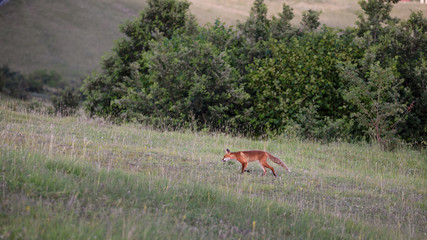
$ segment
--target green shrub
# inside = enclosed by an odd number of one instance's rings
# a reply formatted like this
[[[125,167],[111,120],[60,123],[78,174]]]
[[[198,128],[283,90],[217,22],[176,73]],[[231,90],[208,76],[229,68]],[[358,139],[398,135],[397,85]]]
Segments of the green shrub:
[[[342,92],[346,87],[339,76],[338,64],[342,61],[351,60],[355,54],[356,47],[343,37],[338,36],[337,31],[325,27],[320,33],[308,33],[300,37],[292,37],[289,42],[278,43],[274,40],[270,43],[272,51],[272,57],[257,61],[250,67],[250,71],[247,77],[247,90],[252,98],[251,125],[259,133],[269,129],[280,133],[290,120],[295,120],[302,109],[316,104],[316,114],[321,118],[339,119],[348,114],[348,110],[342,96]]]
[[[66,88],[66,89],[60,91],[58,96],[54,96],[51,98],[54,108],[55,112],[59,113],[64,116],[66,116],[74,114],[79,106],[80,94],[78,93],[74,90],[70,88]]]
[[[41,92],[43,91],[43,87],[45,86],[53,88],[60,88],[62,89],[66,87],[66,83],[62,80],[61,75],[56,72],[52,70],[51,71],[43,70],[36,70],[27,76],[27,79],[29,86],[28,90],[31,92]]]
[[[10,96],[16,98],[22,99],[26,99],[28,98],[28,94],[27,90],[29,86],[29,85],[25,78],[21,73],[13,71],[6,65],[0,67],[0,90]]]

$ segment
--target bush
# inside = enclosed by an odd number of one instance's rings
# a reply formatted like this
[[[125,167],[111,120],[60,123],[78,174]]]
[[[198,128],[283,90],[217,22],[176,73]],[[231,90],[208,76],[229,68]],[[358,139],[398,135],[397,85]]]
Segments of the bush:
[[[337,119],[341,118],[349,113],[341,93],[346,86],[339,76],[338,64],[342,61],[350,60],[358,51],[354,45],[343,37],[338,36],[336,31],[325,27],[321,32],[315,33],[311,32],[299,37],[292,37],[289,42],[278,43],[271,40],[272,57],[256,61],[251,67],[247,77],[247,91],[252,97],[251,124],[258,134],[268,129],[280,133],[290,120],[295,121],[301,109],[315,105],[319,118],[326,118]]]
[[[62,89],[66,87],[66,83],[62,80],[61,75],[56,72],[52,70],[51,71],[43,70],[36,70],[27,76],[27,80],[29,85],[28,90],[28,91],[33,92],[41,92],[43,91],[43,87],[45,86],[53,88],[60,88]]]
[[[352,139],[354,131],[357,127],[354,121],[345,116],[339,119],[332,119],[329,117],[320,117],[317,110],[317,106],[312,105],[301,109],[296,116],[295,120],[290,120],[286,125],[282,133],[280,133],[288,136],[302,138],[300,139],[318,140],[322,142],[327,143],[334,141],[354,141],[357,139]]]
[[[151,115],[164,117],[168,116],[186,122],[190,122],[194,121],[201,125],[207,125],[213,128],[219,128],[228,120],[232,119],[235,114],[232,110],[237,107],[242,105],[247,96],[243,90],[238,84],[239,76],[236,70],[228,64],[228,55],[224,52],[220,52],[210,43],[198,38],[181,38],[177,37],[170,40],[164,40],[153,46],[153,53],[150,57],[150,85],[147,89],[148,97],[142,106],[147,107],[143,111]]]
[[[29,85],[24,76],[18,72],[12,71],[7,65],[3,65],[5,66],[0,67],[0,90],[10,96],[16,98],[22,99],[26,99],[28,98],[28,94],[27,90],[29,86]]]
[[[37,70],[26,76],[22,75],[21,73],[16,71],[12,71],[7,65],[3,65],[5,66],[0,67],[0,91],[12,97],[25,100],[31,95],[36,95],[46,97],[46,95],[50,95],[58,89],[63,89],[67,84],[62,80],[60,75],[54,71],[41,70]]]
[[[70,88],[66,88],[65,90],[60,91],[58,96],[52,96],[51,100],[53,104],[55,112],[59,113],[63,116],[66,116],[71,115],[75,113],[79,104],[80,96],[77,92]]]

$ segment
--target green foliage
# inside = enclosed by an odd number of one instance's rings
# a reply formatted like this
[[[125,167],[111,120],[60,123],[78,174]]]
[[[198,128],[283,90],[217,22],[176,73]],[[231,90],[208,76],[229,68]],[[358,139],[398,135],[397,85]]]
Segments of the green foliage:
[[[160,38],[164,37],[169,38],[175,33],[186,28],[189,18],[188,12],[189,3],[185,1],[165,0],[150,0],[146,9],[140,13],[139,17],[122,25],[121,30],[128,38],[118,41],[112,53],[104,58],[102,62],[103,73],[95,73],[88,77],[85,81],[82,89],[87,98],[85,105],[85,109],[92,114],[102,116],[109,116],[118,119],[123,119],[123,104],[117,104],[116,102],[129,99],[128,93],[133,91],[142,92],[148,84],[146,76],[147,70],[147,60],[145,57],[145,52],[150,50],[150,42],[156,38]]]
[[[238,132],[245,135],[260,136],[281,134],[291,130],[302,137],[330,141],[336,139],[357,139],[376,138],[378,143],[394,133],[412,143],[424,143],[427,136],[427,93],[426,89],[427,63],[427,21],[420,11],[412,13],[408,20],[401,22],[389,15],[396,0],[363,0],[359,2],[365,15],[360,15],[355,28],[332,29],[325,26],[319,29],[319,12],[310,10],[303,13],[300,29],[289,24],[294,16],[293,9],[284,3],[281,13],[268,19],[266,3],[262,0],[255,0],[246,21],[238,24],[236,28],[226,27],[218,20],[212,25],[198,26],[193,16],[188,13],[189,2],[174,0],[152,0],[140,16],[124,24],[120,29],[127,37],[118,41],[112,52],[102,59],[102,71],[91,75],[86,79],[82,89],[86,97],[85,108],[90,114],[108,117],[116,121],[137,121],[172,127],[191,126],[213,130]],[[378,94],[380,89],[380,98],[372,100],[369,94]]]
[[[69,87],[65,89],[60,91],[58,96],[52,96],[51,100],[53,104],[55,112],[59,113],[64,116],[66,116],[71,115],[75,113],[79,104],[80,98],[80,94],[74,90]]]
[[[170,39],[164,38],[151,45],[152,51],[145,56],[149,60],[147,86],[128,88],[126,98],[115,100],[112,104],[122,110],[122,115],[129,119],[142,118],[141,113],[146,116],[151,116],[159,118],[171,118],[177,120],[175,124],[182,125],[186,123],[195,121],[199,126],[207,125],[208,127],[219,128],[227,121],[232,121],[235,114],[232,110],[241,105],[247,97],[242,88],[238,86],[239,76],[236,70],[230,66],[227,52],[222,52],[211,43],[198,37],[174,37]],[[226,40],[212,34],[212,41],[222,41]]]
[[[267,17],[267,8],[263,0],[255,0],[253,5],[250,11],[249,17],[245,23],[239,25],[238,27],[242,32],[248,41],[252,44],[263,40],[267,40],[269,35],[270,29],[270,21]]]
[[[329,116],[321,117],[317,111],[318,107],[314,105],[309,105],[311,106],[301,108],[295,116],[295,120],[292,119],[286,124],[282,134],[292,137],[298,137],[303,139],[316,140],[326,143],[334,141],[340,141],[355,142],[361,139],[359,138],[355,138],[353,133],[355,128],[355,121],[346,116],[338,119],[333,119]]]
[[[181,120],[185,122],[195,121],[201,125],[206,125],[215,128],[219,128],[228,121],[233,121],[234,114],[233,109],[239,108],[247,97],[242,88],[238,84],[239,76],[236,70],[229,65],[229,58],[226,52],[221,52],[210,43],[196,38],[178,38],[166,39],[153,46],[153,52],[149,59],[151,63],[149,67],[150,79],[150,86],[147,91],[147,100],[142,106],[149,109],[143,111],[155,116],[170,117]]]
[[[171,37],[180,29],[185,26],[189,16],[187,13],[189,6],[189,2],[185,1],[167,0],[148,0],[148,7],[144,9],[146,10],[141,12],[140,16],[132,21],[129,21],[122,25],[120,30],[129,38],[119,45],[118,53],[124,51],[131,56],[137,57],[141,52],[149,49],[149,42],[153,39],[153,35],[159,34],[167,38]],[[129,61],[134,61],[132,57]]]
[[[238,23],[237,28],[236,36],[239,43],[234,47],[233,52],[234,60],[232,64],[237,68],[242,76],[247,75],[247,66],[252,63],[257,59],[263,59],[269,56],[271,52],[269,48],[265,43],[271,38],[271,30],[272,21],[267,18],[267,8],[263,0],[255,0],[251,9],[249,17],[244,23]],[[283,29],[277,25],[279,24],[276,19],[273,25],[275,33]],[[286,31],[280,34],[287,34]],[[286,29],[286,24],[282,27]]]
[[[65,82],[61,80],[61,76],[54,71],[38,70],[26,76],[23,75],[19,72],[12,71],[7,65],[3,65],[5,66],[0,67],[0,91],[14,98],[26,100],[32,95],[38,94],[39,96],[46,97],[52,94],[58,90],[58,89],[62,89],[66,86]]]
[[[13,71],[6,65],[5,65],[1,67],[0,68],[0,90],[5,93],[15,98],[24,99],[28,98],[28,94],[26,90],[28,89],[29,85],[25,78],[21,73]]]
[[[397,22],[397,19],[391,17],[390,13],[394,4],[400,0],[360,0],[359,4],[364,12],[367,16],[367,20],[363,15],[359,15],[359,21],[355,23],[359,26],[358,33],[362,35],[367,32],[370,34],[374,42],[376,41],[382,32],[383,27],[382,24],[386,24],[393,23]]]
[[[370,66],[379,61],[382,68],[394,68],[399,77],[403,79],[402,85],[406,91],[400,92],[399,102],[406,105],[406,116],[399,119],[396,125],[396,130],[399,135],[407,141],[414,143],[423,143],[427,137],[427,107],[426,102],[427,90],[425,78],[427,74],[425,66],[427,47],[427,21],[421,12],[413,12],[410,16],[408,20],[400,23],[389,16],[392,7],[391,3],[396,1],[370,1],[367,3],[362,4],[368,19],[358,22],[357,34],[361,37],[356,39],[360,48],[365,49],[364,61],[370,62],[362,65],[360,70],[365,74],[369,71]]]
[[[406,140],[413,143],[425,141],[427,138],[427,64],[427,19],[423,16],[422,12],[418,11],[411,14],[408,20],[403,22],[389,31],[391,32],[385,36],[383,41],[384,51],[390,58],[394,57],[398,61],[397,70],[402,78],[404,79],[403,86],[409,90],[401,95],[402,101],[408,107],[407,111],[408,115],[405,119],[396,126],[400,136]]]
[[[271,41],[272,57],[258,61],[253,65],[247,77],[248,81],[247,91],[252,95],[252,119],[251,123],[258,134],[268,129],[280,132],[286,125],[289,120],[297,121],[296,116],[302,108],[315,105],[319,118],[330,117],[334,119],[340,118],[348,113],[341,94],[345,86],[339,77],[339,72],[337,68],[338,63],[351,59],[354,46],[344,38],[337,37],[337,32],[331,29],[325,28],[320,33],[308,33],[302,37],[293,37],[289,42],[279,43]]]
[[[43,91],[43,87],[45,86],[53,88],[60,88],[62,89],[66,87],[66,83],[62,80],[61,75],[56,72],[52,70],[51,71],[43,70],[37,70],[27,76],[27,78],[29,85],[29,91],[34,92],[41,92]]]
[[[369,72],[361,76],[355,69],[354,65],[347,65],[343,68],[342,77],[349,83],[349,87],[346,91],[344,97],[347,101],[355,105],[358,110],[352,114],[360,125],[365,128],[372,139],[376,139],[378,145],[385,146],[384,138],[393,138],[395,133],[394,124],[404,112],[404,105],[399,102],[401,86],[403,81],[396,76],[396,70],[391,68],[383,69],[378,62],[368,65]]]
[[[293,9],[285,3],[283,3],[283,8],[281,13],[279,13],[279,19],[275,16],[272,17],[271,24],[271,33],[272,37],[279,40],[282,39],[286,38],[293,34],[293,29],[290,22],[293,18],[294,16]]]
[[[320,26],[319,17],[321,13],[321,12],[316,11],[309,9],[311,10],[305,11],[303,12],[302,21],[301,20],[301,25],[303,29],[308,31],[312,31],[316,29]]]

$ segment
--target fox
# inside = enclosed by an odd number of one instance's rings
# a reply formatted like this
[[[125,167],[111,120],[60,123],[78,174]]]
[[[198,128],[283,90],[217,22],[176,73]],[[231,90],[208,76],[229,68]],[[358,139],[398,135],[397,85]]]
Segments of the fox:
[[[274,168],[270,166],[267,162],[267,157],[275,163],[281,166],[290,173],[290,169],[278,158],[267,152],[258,150],[240,151],[236,152],[232,152],[228,149],[227,148],[224,156],[222,160],[224,162],[226,162],[230,160],[235,160],[241,163],[242,165],[241,174],[245,173],[243,172],[248,172],[248,170],[245,170],[248,165],[249,161],[250,162],[258,161],[259,164],[263,170],[263,176],[267,175],[266,174],[266,168],[270,168],[272,172],[275,177],[277,177]]]

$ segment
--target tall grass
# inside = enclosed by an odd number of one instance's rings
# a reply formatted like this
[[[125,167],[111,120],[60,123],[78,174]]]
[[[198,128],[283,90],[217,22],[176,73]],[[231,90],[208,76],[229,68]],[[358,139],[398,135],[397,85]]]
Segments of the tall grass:
[[[131,239],[135,238],[156,239],[176,239],[201,238],[218,239],[259,238],[322,239],[360,238],[367,239],[423,239],[426,233],[426,153],[403,148],[392,152],[384,152],[371,145],[336,143],[326,145],[286,138],[263,141],[234,137],[218,133],[207,133],[155,131],[140,125],[113,125],[101,119],[91,119],[81,116],[63,118],[10,109],[11,104],[3,103],[0,107],[0,146],[1,190],[0,237],[14,239]],[[279,157],[293,170],[289,175],[277,165],[273,166],[279,175],[276,179],[270,174],[264,177],[257,164],[249,165],[250,173],[239,174],[239,164],[224,164],[220,161],[225,147],[233,150],[256,149],[266,150]]]

